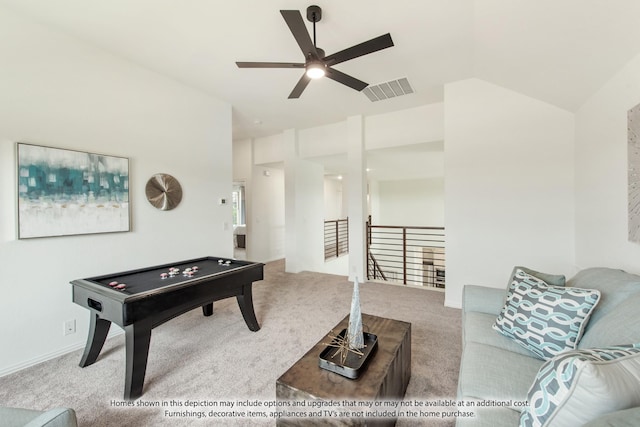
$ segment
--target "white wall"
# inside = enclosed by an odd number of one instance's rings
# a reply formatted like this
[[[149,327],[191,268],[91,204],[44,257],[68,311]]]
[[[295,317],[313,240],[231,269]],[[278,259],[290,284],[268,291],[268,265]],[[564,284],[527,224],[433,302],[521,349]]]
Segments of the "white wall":
[[[576,256],[576,264],[581,268],[600,266],[619,268],[636,273],[640,273],[640,244],[628,242],[627,157],[627,111],[640,102],[640,56],[636,56],[583,105],[576,115]]]
[[[368,214],[367,197],[367,182],[364,125],[363,116],[349,116],[347,120],[347,150],[348,166],[347,173],[349,177],[347,185],[347,196],[349,224],[348,240],[349,244],[349,264],[348,275],[350,280],[362,279],[366,277],[368,256],[366,250],[366,223]]]
[[[375,187],[378,193],[370,195],[378,200],[374,205],[377,209],[371,212],[375,225],[425,226],[444,227],[444,177],[433,178],[405,180],[381,181]]]
[[[462,286],[469,283],[505,288],[513,265],[524,265],[543,271],[571,276],[574,272],[574,119],[572,114],[537,100],[476,79],[472,79],[445,85],[445,208],[447,281],[446,305],[460,307]]]
[[[284,173],[283,169],[263,166],[253,166],[253,178],[251,182],[251,204],[248,214],[248,220],[249,226],[247,236],[247,258],[254,261],[265,262],[281,259],[285,256],[285,200]]]
[[[442,140],[444,136],[444,103],[436,103],[384,114],[374,115],[365,118],[365,145],[367,150],[381,149],[381,148],[407,145]]]
[[[286,260],[285,267],[286,271],[295,273],[306,270],[313,271],[321,271],[324,260],[324,171],[322,165],[301,158],[299,154],[300,147],[297,130],[291,129],[284,132],[283,137],[285,152],[284,172],[285,188],[285,256]]]
[[[365,147],[368,151],[444,140],[444,103],[436,103],[388,113],[364,117],[364,129]],[[347,124],[346,120],[341,122],[310,128],[298,130],[299,157],[310,159],[347,153]],[[277,134],[272,136],[255,139],[254,163],[259,164],[274,163],[284,161],[284,152],[282,134]]]
[[[0,7],[0,124],[0,259],[3,275],[0,281],[0,335],[3,341],[0,356],[0,375],[84,345],[87,334],[89,312],[71,302],[70,280],[206,255],[229,256],[233,253],[230,226],[231,206],[218,206],[217,198],[231,196],[231,107],[226,104],[69,37],[23,19]],[[16,240],[15,145],[18,141],[126,157],[130,158],[130,188],[132,232],[124,233]],[[171,211],[158,211],[145,200],[144,188],[147,180],[157,172],[170,173],[180,181],[184,195],[181,205]],[[77,333],[63,337],[63,321],[77,319]]]
[[[247,184],[251,179],[252,175],[253,157],[253,141],[250,139],[239,140],[233,141],[232,148],[232,158],[233,164],[232,173],[234,181],[243,181]]]
[[[284,150],[282,138],[282,134],[278,134],[253,140],[253,164],[257,165],[284,162]]]
[[[347,141],[347,132],[346,121],[326,125],[312,128],[301,129],[298,132],[299,157],[310,159],[320,157],[342,153],[346,153]]]
[[[334,177],[324,177],[324,220],[330,220],[343,219],[347,217],[347,204],[345,198],[345,179],[338,179]]]

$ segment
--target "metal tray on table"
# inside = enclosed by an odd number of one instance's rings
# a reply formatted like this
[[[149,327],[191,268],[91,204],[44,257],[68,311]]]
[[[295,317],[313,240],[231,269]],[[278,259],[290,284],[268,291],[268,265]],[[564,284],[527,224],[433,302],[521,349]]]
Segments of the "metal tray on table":
[[[338,338],[334,339],[319,355],[319,367],[351,379],[357,379],[367,366],[377,349],[378,343],[378,339],[376,335],[367,332],[363,333],[365,347],[360,350],[363,354],[359,355],[349,350],[344,361],[337,343],[339,339],[344,339],[348,329],[343,329],[338,336]]]

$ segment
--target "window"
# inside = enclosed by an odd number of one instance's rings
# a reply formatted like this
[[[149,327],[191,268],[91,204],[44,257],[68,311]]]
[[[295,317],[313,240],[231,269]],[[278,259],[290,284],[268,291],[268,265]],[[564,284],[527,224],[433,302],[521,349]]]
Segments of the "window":
[[[246,210],[245,203],[245,189],[244,185],[240,184],[234,184],[232,194],[232,206],[233,224],[234,226],[241,225],[245,225],[245,221],[246,219],[245,214]]]

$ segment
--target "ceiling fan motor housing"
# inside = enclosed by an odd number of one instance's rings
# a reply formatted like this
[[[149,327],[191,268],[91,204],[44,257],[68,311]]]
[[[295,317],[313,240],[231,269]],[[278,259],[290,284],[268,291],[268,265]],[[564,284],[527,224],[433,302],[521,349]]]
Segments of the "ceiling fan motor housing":
[[[307,19],[311,22],[315,23],[320,21],[322,17],[322,11],[320,7],[316,5],[312,5],[307,8]]]

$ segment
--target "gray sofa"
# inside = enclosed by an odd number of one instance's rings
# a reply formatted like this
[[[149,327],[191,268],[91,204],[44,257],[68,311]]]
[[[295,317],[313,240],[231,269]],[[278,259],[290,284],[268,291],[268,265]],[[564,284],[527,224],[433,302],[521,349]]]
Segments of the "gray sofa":
[[[20,408],[0,407],[0,426],[5,427],[77,427],[77,418],[74,410],[69,408],[57,408],[45,411],[40,411]]]
[[[506,287],[502,289],[468,285],[463,290],[463,349],[458,386],[458,400],[526,402],[529,389],[533,383],[540,368],[545,362],[527,349],[491,328],[505,303]],[[566,282],[566,286],[600,290],[601,297],[590,317],[577,348],[584,349],[626,344],[640,343],[640,277],[623,271],[605,268],[593,268],[580,271],[576,276]],[[475,417],[457,418],[456,427],[515,427],[519,425],[522,408],[513,406],[509,407],[475,407]],[[586,424],[590,427],[601,426],[624,427],[640,426],[640,406],[629,409],[617,411],[602,416]]]

